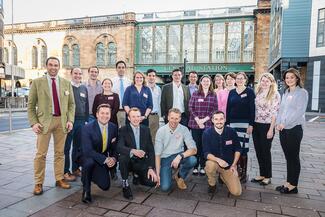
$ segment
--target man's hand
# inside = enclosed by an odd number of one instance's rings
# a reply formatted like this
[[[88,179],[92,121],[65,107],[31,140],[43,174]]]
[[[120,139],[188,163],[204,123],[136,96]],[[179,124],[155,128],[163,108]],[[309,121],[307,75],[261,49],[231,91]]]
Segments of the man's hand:
[[[233,165],[230,167],[230,171],[233,172],[234,175],[237,176],[238,176],[237,166],[236,165]]]
[[[132,149],[131,152],[134,156],[141,158],[143,158],[145,156],[145,152],[142,150]]]
[[[157,180],[155,188],[158,188],[160,185],[160,176],[157,172],[156,176],[157,174]]]
[[[32,126],[32,130],[37,134],[41,133],[43,126],[39,123],[37,123]]]
[[[219,158],[218,157],[217,163],[218,163],[220,167],[224,168],[230,165],[225,161]]]
[[[66,128],[69,133],[72,129],[73,127],[73,126],[72,122],[68,121],[66,124]]]
[[[107,166],[110,168],[114,166],[116,162],[116,159],[113,157],[108,157],[106,161]]]
[[[282,131],[284,129],[284,125],[282,124],[280,124],[276,126],[276,128],[278,131]]]
[[[181,156],[179,155],[177,155],[174,159],[171,164],[171,168],[172,167],[175,169],[177,169],[181,160]]]
[[[151,180],[151,181],[156,183],[158,180],[158,178],[154,170],[150,168],[148,171],[147,176],[147,178]]]

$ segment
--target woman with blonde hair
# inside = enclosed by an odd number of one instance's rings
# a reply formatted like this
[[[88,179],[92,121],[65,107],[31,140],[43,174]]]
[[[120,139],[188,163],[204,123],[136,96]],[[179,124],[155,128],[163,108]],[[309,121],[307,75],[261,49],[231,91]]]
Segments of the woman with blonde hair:
[[[214,78],[214,82],[215,88],[214,90],[217,96],[218,108],[218,110],[224,112],[224,114],[226,113],[227,99],[228,99],[229,91],[230,90],[226,89],[226,83],[224,78],[223,75],[219,74],[216,74]]]
[[[272,171],[271,147],[274,134],[275,124],[277,113],[279,108],[280,100],[280,95],[277,90],[277,84],[272,74],[268,73],[263,73],[260,78],[257,87],[256,91],[255,106],[255,121],[253,129],[253,139],[255,151],[259,166],[259,176],[255,177],[251,181],[256,183],[260,183],[260,185],[267,185],[271,183]]]
[[[287,194],[298,193],[298,189],[297,186],[298,184],[301,166],[300,165],[300,157],[299,157],[301,141],[303,137],[303,127],[305,123],[305,112],[307,107],[308,101],[308,92],[303,88],[301,78],[299,71],[293,68],[290,68],[284,73],[283,78],[285,82],[285,91],[282,98],[279,111],[276,122],[276,128],[279,132],[280,136],[280,143],[284,153],[286,159],[287,167],[287,179],[285,184],[281,186],[276,187],[276,190],[282,193]]]

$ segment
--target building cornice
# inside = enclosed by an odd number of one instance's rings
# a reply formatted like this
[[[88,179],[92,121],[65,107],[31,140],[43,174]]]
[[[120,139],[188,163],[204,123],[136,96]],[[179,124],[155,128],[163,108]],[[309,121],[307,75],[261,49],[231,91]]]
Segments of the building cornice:
[[[259,9],[255,9],[254,12],[254,16],[256,16],[258,14],[270,14],[271,10],[270,8],[261,8]]]

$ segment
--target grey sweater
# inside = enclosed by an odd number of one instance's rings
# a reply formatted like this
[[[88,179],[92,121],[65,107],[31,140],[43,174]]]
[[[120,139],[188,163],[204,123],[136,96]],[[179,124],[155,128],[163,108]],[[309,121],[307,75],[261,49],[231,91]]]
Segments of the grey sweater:
[[[304,126],[305,122],[305,112],[307,107],[308,101],[308,93],[304,88],[300,88],[298,85],[295,90],[289,93],[289,89],[286,90],[282,97],[278,116],[277,117],[276,124],[282,124],[284,125],[284,129],[290,129],[296,126],[296,125],[300,125]]]

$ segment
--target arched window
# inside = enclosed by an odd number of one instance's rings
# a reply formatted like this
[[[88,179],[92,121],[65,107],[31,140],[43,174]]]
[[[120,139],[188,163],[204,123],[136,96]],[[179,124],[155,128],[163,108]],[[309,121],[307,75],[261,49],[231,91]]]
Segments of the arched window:
[[[72,66],[77,67],[75,66],[80,66],[80,51],[79,46],[78,44],[74,44],[73,46],[72,44]]]
[[[64,67],[69,67],[70,65],[70,53],[68,45],[64,45],[62,50],[63,56],[62,54],[63,58],[63,63],[62,63]]]
[[[9,63],[9,53],[7,48],[4,48],[3,53],[3,59],[4,63]]]
[[[37,68],[38,66],[38,54],[37,47],[33,46],[32,49],[32,68]]]
[[[105,49],[103,43],[98,43],[96,46],[96,62],[97,66],[105,66]]]
[[[108,45],[108,65],[110,66],[114,65],[116,61],[116,57],[117,51],[116,44],[113,42],[109,42]]]
[[[17,52],[17,47],[15,46],[13,47],[12,48],[13,61],[13,65],[17,65],[18,61]]]
[[[41,48],[41,67],[44,68],[46,67],[47,51],[47,47],[43,45]]]

